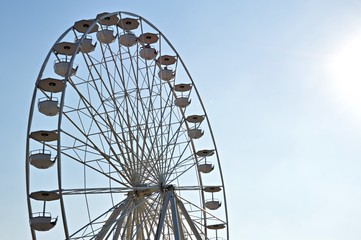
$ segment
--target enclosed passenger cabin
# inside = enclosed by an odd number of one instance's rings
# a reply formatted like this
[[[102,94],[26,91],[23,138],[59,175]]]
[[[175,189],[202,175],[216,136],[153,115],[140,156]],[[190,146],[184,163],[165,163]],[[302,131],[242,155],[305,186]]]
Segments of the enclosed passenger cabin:
[[[178,92],[186,92],[191,90],[192,86],[191,84],[187,84],[181,83],[183,84],[178,84],[174,85],[174,90]]]
[[[130,31],[128,31],[123,34],[121,34],[118,38],[120,45],[127,47],[129,47],[134,46],[137,42],[137,38],[135,34]]]
[[[58,193],[49,191],[38,191],[36,192],[32,192],[29,197],[35,200],[47,202],[47,201],[51,201],[58,200],[60,199],[60,195]]]
[[[44,91],[54,93],[62,92],[64,89],[65,88],[65,84],[64,80],[57,79],[51,78],[43,78],[45,79],[41,79],[38,83],[38,88]]]
[[[225,224],[223,223],[219,223],[221,224],[214,224],[205,226],[209,229],[216,230],[224,229],[225,228]]]
[[[205,207],[211,210],[216,210],[221,206],[221,202],[217,199],[212,198],[212,199],[206,201],[205,203]]]
[[[186,120],[187,122],[192,123],[201,123],[204,119],[205,117],[202,115],[191,115],[187,117]]]
[[[68,70],[71,66],[70,67],[70,62],[66,59],[62,59],[60,60],[56,60],[54,64],[54,69],[55,73],[63,77],[65,77],[68,72]],[[72,67],[69,72],[70,76],[72,76],[76,74],[77,68]]]
[[[98,25],[94,24],[94,20],[81,20],[76,22],[75,21],[73,28],[77,31],[81,33],[85,33],[87,32],[88,34],[93,33],[98,31]],[[89,28],[93,25],[93,26],[90,30]]]
[[[203,163],[198,165],[198,170],[203,173],[211,173],[209,172],[213,171],[214,167],[214,165],[210,163]]]
[[[198,165],[198,170],[203,173],[209,173],[214,170],[214,165],[210,163],[209,162],[208,164],[206,159],[205,162]],[[196,154],[197,156],[202,158],[205,159],[208,157],[213,155],[215,151],[216,150],[210,150],[204,149],[196,152]]]
[[[217,209],[221,206],[221,202],[218,200],[214,198],[214,193],[217,192],[221,191],[221,187],[217,186],[208,186],[203,189],[204,191],[212,194],[212,199],[210,199],[205,202],[205,206],[210,209],[212,210],[216,210]]]
[[[144,33],[139,36],[138,40],[141,44],[146,45],[153,44],[157,42],[159,38],[157,34],[151,33]]]
[[[189,97],[177,97],[174,101],[174,102],[177,107],[184,108],[190,105],[191,101],[187,98]]]
[[[92,40],[91,36],[87,36],[89,35],[86,36],[82,39],[79,47],[79,51],[83,53],[89,53],[95,50],[96,44],[97,43],[93,44],[92,41]],[[76,43],[80,42],[80,39],[78,39],[77,38]]]
[[[193,129],[189,129],[187,133],[188,133],[188,136],[192,139],[198,139],[203,136],[204,133],[205,132],[200,129],[196,128]]]
[[[203,190],[206,192],[212,193],[221,191],[221,187],[217,186],[206,186],[208,187],[204,187]]]
[[[55,44],[53,48],[53,51],[57,54],[65,55],[68,56],[72,56],[75,52],[76,48],[76,44],[71,42],[60,42],[56,44]]]
[[[58,114],[59,113],[58,100],[57,98],[50,98],[52,99],[46,98],[40,98],[38,102],[38,108],[39,112],[40,112],[47,116],[54,116]]]
[[[58,140],[58,133],[55,131],[39,130],[40,131],[35,131],[30,133],[29,137],[40,142],[49,142],[53,141]]]
[[[39,169],[45,169],[49,168],[54,165],[55,161],[56,160],[51,158],[51,153],[49,150],[45,150],[41,149],[42,150],[37,150],[30,152],[29,157],[29,163],[33,166]]]
[[[114,34],[114,30],[111,28],[100,29],[96,34],[96,38],[97,36],[98,41],[104,44],[109,44],[115,41],[116,37]]]
[[[103,13],[98,14],[96,18],[100,21],[97,21],[102,25],[108,26],[115,25],[118,23],[119,19],[117,15],[116,14],[110,15],[108,14],[110,13],[105,12]],[[105,15],[109,15],[107,16],[105,18]]]
[[[200,150],[196,152],[196,155],[200,157],[206,157],[214,155],[215,150],[202,149],[204,150]]]
[[[139,53],[142,58],[146,60],[151,60],[155,59],[156,55],[157,57],[157,52],[155,48],[154,48],[149,45],[147,45],[142,48],[141,49]]]
[[[192,85],[190,84],[186,84],[180,83],[182,84],[178,84],[174,85],[173,89],[176,93],[177,92],[181,93],[180,96],[178,95],[175,100],[175,105],[181,108],[184,108],[190,105],[191,101],[189,98],[188,94],[183,94],[186,92],[190,91],[192,87]]]
[[[157,60],[157,61],[159,64],[167,66],[170,65],[174,64],[176,62],[176,58],[174,56],[166,55],[162,55],[164,56],[160,56]]]
[[[56,224],[57,222],[57,218],[52,218],[51,214],[46,212],[41,212],[37,213],[34,213],[30,219],[30,225],[34,230],[39,231],[48,231],[53,228]]]
[[[162,80],[169,81],[173,79],[175,75],[173,71],[172,70],[167,68],[168,67],[165,67],[159,71],[158,74],[159,78]]]
[[[206,199],[205,206],[205,207],[211,210],[215,210],[219,208],[221,206],[221,202],[217,199],[214,198],[214,193],[219,191],[221,190],[219,186],[219,188],[214,188],[210,187],[212,188],[206,189],[212,194],[212,198],[207,200]]]
[[[131,18],[123,18],[122,20],[121,18],[117,24],[117,26],[118,26],[122,29],[126,31],[134,30],[134,29],[138,28],[139,24],[139,21],[137,19]]]

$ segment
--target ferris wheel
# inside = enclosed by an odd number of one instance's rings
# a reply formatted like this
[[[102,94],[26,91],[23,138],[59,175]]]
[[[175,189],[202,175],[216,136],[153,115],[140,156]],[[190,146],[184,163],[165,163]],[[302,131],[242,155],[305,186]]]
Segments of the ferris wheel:
[[[229,239],[225,188],[218,154],[208,117],[194,82],[180,56],[165,36],[150,22],[138,15],[126,12],[100,13],[94,19],[80,20],[64,32],[54,44],[46,57],[36,81],[29,115],[26,150],[26,182],[28,210],[32,239],[132,239],[143,240],[174,239],[178,240]]]

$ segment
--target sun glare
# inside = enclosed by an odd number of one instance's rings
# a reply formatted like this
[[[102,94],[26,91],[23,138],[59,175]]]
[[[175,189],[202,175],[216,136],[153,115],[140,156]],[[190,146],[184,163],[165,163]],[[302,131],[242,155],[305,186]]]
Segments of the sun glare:
[[[329,80],[331,89],[336,101],[346,110],[359,120],[361,119],[361,33],[352,37],[340,44],[338,48],[331,56],[330,61],[328,65],[328,70],[331,77]]]

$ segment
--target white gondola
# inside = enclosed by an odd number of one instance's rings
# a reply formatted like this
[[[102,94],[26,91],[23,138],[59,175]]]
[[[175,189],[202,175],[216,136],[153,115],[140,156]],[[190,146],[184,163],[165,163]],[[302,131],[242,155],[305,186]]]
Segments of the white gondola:
[[[172,70],[165,67],[165,68],[160,70],[158,73],[159,78],[162,80],[169,81],[173,79],[175,75],[173,71]]]
[[[200,157],[205,157],[212,156],[214,154],[215,150],[211,150],[203,149],[204,150],[200,150],[196,152],[196,155]]]
[[[39,169],[47,169],[54,165],[55,161],[55,159],[52,159],[51,156],[51,152],[47,150],[38,150],[30,152],[29,159],[29,163],[33,166]]]
[[[129,47],[134,46],[137,42],[137,38],[135,34],[129,31],[127,31],[127,32],[123,34],[118,37],[119,42],[122,46]]]
[[[38,83],[38,88],[44,91],[48,92],[55,93],[63,91],[65,87],[65,83],[64,80],[57,79],[51,78],[44,78],[46,79],[41,79]]]
[[[142,58],[146,60],[151,60],[155,59],[156,55],[157,57],[157,52],[155,48],[154,48],[149,45],[144,46],[146,47],[141,48],[140,52],[139,53]]]
[[[200,129],[196,128],[197,129],[189,129],[188,132],[188,136],[192,139],[198,139],[203,136],[204,133],[205,132]]]
[[[140,35],[138,39],[140,43],[145,44],[153,44],[157,42],[159,38],[157,34],[151,33],[144,33]]]
[[[40,112],[47,116],[54,116],[58,114],[59,113],[58,100],[57,98],[47,99],[49,98],[40,98],[38,102],[38,106],[39,112]]]
[[[208,192],[212,193],[221,191],[221,187],[217,186],[207,186],[209,187],[204,187],[204,189],[202,189],[206,192]]]
[[[94,23],[94,20],[81,20],[76,22],[75,21],[73,28],[77,31],[81,33],[86,33],[91,25]],[[97,32],[98,30],[98,25],[95,24],[92,28],[92,29],[89,30],[88,34],[91,33]]]
[[[42,213],[34,213],[32,217],[30,219],[30,225],[34,230],[41,231],[48,231],[53,228],[56,224],[57,220],[57,218],[52,218],[50,213],[40,212]]]
[[[117,24],[120,28],[127,31],[129,30],[133,30],[137,28],[138,28],[139,24],[139,21],[137,19],[129,18],[123,18],[122,20],[121,18]]]
[[[93,44],[92,42],[92,38],[90,36],[86,36],[81,42],[79,47],[79,51],[83,53],[89,53],[95,50],[96,44],[97,43]],[[76,40],[76,42],[80,41],[80,39],[78,40]]]
[[[198,170],[203,173],[211,173],[209,172],[213,171],[214,167],[214,165],[210,163],[202,163],[204,164],[199,164],[198,166]]]
[[[29,137],[35,140],[42,142],[49,142],[53,141],[58,140],[59,137],[57,132],[55,131],[39,130],[40,131],[35,131],[30,133]]]
[[[223,224],[218,224],[208,225],[206,226],[208,229],[217,230],[225,228],[225,224],[221,223]]]
[[[75,53],[76,45],[75,43],[67,42],[61,42],[56,44],[55,44],[53,48],[53,51],[58,54],[70,56],[74,54]]]
[[[206,201],[205,203],[205,207],[211,210],[216,210],[221,206],[221,202],[217,199],[212,198],[212,199]]]
[[[96,34],[96,38],[97,36],[98,41],[104,44],[109,44],[115,41],[116,37],[114,34],[114,30],[110,28],[105,28],[107,29],[103,29],[99,30]]]
[[[96,18],[99,19],[99,23],[102,25],[108,26],[115,25],[116,25],[119,20],[118,16],[116,15],[115,14],[110,16],[104,17],[103,16],[110,14],[106,12],[98,14]]]
[[[55,192],[45,191],[38,191],[36,192],[32,192],[30,195],[31,198],[35,200],[42,201],[52,201],[61,199],[59,194]]]
[[[201,123],[204,119],[205,117],[201,115],[191,115],[187,117],[186,120],[187,122],[194,123]]]
[[[174,90],[178,92],[183,92],[190,91],[192,87],[192,85],[190,84],[177,84],[174,86]]]
[[[55,73],[63,77],[65,77],[68,72],[68,70],[70,67],[70,62],[64,59],[59,60],[55,61],[54,65],[54,69]],[[72,76],[76,74],[77,68],[73,68],[73,66],[70,70],[70,76]]]
[[[189,97],[179,97],[177,98],[176,98],[174,102],[177,107],[184,108],[190,105],[191,101],[187,98]]]
[[[174,56],[166,55],[162,55],[164,56],[160,56],[157,61],[162,65],[166,65],[166,66],[174,64],[176,62],[176,58]]]

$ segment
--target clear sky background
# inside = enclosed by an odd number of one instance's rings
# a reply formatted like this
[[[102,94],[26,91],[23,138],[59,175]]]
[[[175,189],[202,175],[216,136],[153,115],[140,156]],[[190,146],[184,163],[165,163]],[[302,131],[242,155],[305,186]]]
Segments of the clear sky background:
[[[258,240],[361,240],[361,234],[361,63],[361,2],[357,0],[305,0],[301,1],[269,0],[242,1],[238,0],[220,1],[144,1],[93,1],[39,1],[15,1],[4,2],[0,18],[2,25],[0,44],[1,55],[0,62],[1,76],[0,101],[1,107],[0,130],[1,161],[0,176],[0,225],[1,239],[30,239],[25,191],[25,146],[28,115],[34,84],[44,58],[56,39],[77,20],[95,17],[100,12],[129,11],[143,16],[163,32],[179,52],[195,81],[203,100],[215,135],[226,184],[231,239]]]

